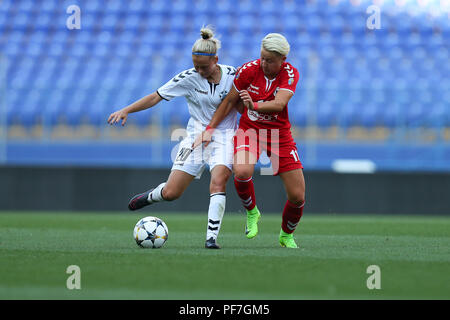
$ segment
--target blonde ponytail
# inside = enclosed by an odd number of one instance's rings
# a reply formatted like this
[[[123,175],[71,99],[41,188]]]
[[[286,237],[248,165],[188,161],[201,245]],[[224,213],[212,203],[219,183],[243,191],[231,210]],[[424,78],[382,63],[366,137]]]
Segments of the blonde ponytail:
[[[213,30],[211,26],[207,26],[200,29],[201,38],[197,40],[194,44],[192,48],[192,54],[197,55],[216,56],[218,51],[221,47],[221,43],[219,39],[214,38],[214,34]]]

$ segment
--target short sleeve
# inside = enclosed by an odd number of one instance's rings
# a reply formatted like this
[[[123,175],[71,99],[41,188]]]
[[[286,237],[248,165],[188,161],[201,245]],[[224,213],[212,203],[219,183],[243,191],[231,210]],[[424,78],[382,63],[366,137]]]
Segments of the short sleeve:
[[[254,66],[258,65],[254,61],[247,64],[245,64],[241,67],[237,69],[235,78],[233,83],[237,91],[241,91],[242,90],[247,89],[253,79],[254,75]]]
[[[188,82],[186,76],[187,76],[186,72],[193,72],[189,70],[186,70],[177,75],[172,79],[158,89],[157,92],[162,98],[168,101],[176,97],[183,96],[187,97],[189,94]]]
[[[279,90],[287,90],[293,93],[294,95],[296,88],[297,84],[299,80],[299,73],[297,69],[293,67],[289,64],[286,64],[282,73],[282,78],[279,86]]]

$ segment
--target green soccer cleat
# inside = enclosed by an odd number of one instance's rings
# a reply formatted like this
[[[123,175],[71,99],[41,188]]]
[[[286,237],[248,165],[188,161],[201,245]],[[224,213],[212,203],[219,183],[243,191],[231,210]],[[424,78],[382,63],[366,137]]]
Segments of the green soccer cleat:
[[[261,216],[261,215],[257,207],[255,206],[252,210],[248,211],[247,212],[247,217],[246,232],[245,232],[248,239],[252,239],[253,238],[257,235],[258,231],[258,226],[257,224]]]
[[[291,248],[298,248],[298,247],[295,241],[292,232],[291,234],[285,233],[282,229],[280,232],[279,238],[279,242],[282,247]]]

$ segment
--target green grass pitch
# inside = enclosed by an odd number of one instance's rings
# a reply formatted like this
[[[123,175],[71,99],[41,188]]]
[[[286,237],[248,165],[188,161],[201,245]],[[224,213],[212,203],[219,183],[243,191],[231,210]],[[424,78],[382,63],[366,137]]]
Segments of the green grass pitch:
[[[332,215],[305,214],[295,234],[300,249],[281,248],[277,242],[281,219],[280,214],[263,214],[259,224],[261,230],[255,239],[247,240],[244,234],[245,216],[240,213],[226,213],[219,238],[222,250],[205,250],[206,214],[164,213],[147,210],[138,214],[120,213],[72,213],[6,212],[0,213],[0,299],[217,299],[399,299],[450,299],[450,217]],[[151,215],[161,217],[169,227],[169,239],[162,249],[143,249],[138,247],[132,237],[133,226],[142,217]],[[68,265],[78,265],[81,271],[81,289],[70,290],[65,286],[69,276],[66,272]],[[367,280],[372,274],[366,272],[369,265],[379,265],[381,289],[367,289]]]

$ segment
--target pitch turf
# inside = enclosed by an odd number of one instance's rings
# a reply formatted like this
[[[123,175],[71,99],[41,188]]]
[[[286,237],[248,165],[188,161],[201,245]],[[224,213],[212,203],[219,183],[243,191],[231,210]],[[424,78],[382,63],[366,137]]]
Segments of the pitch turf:
[[[205,250],[206,214],[182,214],[156,213],[149,210],[138,214],[74,213],[0,213],[0,299],[450,299],[450,217],[324,215],[305,214],[295,235],[300,249],[281,248],[278,243],[281,215],[263,214],[259,224],[261,230],[255,239],[247,240],[244,234],[244,215],[236,213],[226,213],[219,240],[223,250]],[[158,216],[168,224],[169,240],[162,249],[140,249],[132,238],[133,225],[142,217],[148,215]],[[81,290],[67,290],[66,283],[68,276],[66,270],[69,265],[78,265],[81,270]],[[369,275],[366,268],[371,265],[379,265],[381,273],[381,289],[368,290],[366,283]]]

